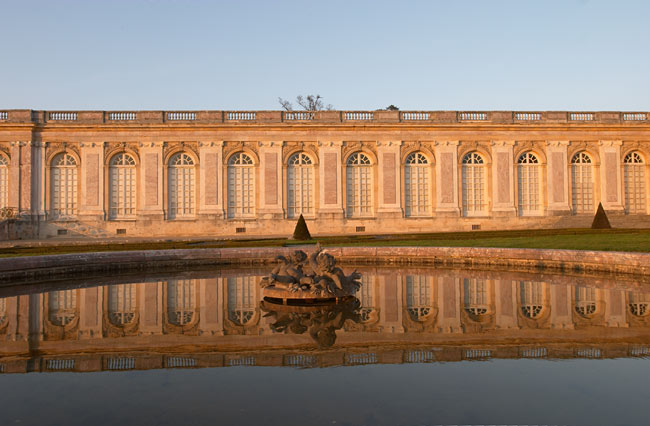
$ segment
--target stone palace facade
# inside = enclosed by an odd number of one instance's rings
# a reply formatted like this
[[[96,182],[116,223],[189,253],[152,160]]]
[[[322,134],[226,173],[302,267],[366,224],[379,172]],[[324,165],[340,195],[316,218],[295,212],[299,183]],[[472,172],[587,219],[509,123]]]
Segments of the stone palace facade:
[[[614,226],[650,227],[649,204],[650,112],[593,112],[321,111],[315,112],[245,111],[64,111],[0,110],[0,207],[15,217],[2,223],[0,234],[6,238],[80,236],[174,236],[291,235],[298,215],[303,214],[313,234],[413,232],[570,227],[589,226],[600,201]]]

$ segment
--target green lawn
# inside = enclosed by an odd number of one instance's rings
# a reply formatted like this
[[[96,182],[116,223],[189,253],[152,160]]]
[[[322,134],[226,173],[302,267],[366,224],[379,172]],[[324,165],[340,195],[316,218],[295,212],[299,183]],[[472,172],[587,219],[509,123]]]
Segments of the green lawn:
[[[66,245],[65,240],[58,245],[19,247],[0,249],[0,257],[7,257],[104,251],[178,249],[237,247],[280,247],[301,244],[314,244],[318,242],[323,246],[420,246],[481,247],[544,248],[561,249],[650,252],[650,230],[622,229],[601,230],[581,229],[564,229],[557,230],[491,231],[421,234],[376,235],[360,235],[317,238],[306,242],[283,239],[217,240],[120,243],[94,243],[90,242],[86,245]]]

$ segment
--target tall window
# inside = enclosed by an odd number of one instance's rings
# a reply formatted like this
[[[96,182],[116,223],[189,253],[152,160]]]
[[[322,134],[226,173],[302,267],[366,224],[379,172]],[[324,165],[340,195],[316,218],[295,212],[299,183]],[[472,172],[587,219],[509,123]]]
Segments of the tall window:
[[[253,319],[256,305],[255,296],[255,287],[256,289],[255,277],[249,276],[239,276],[237,277],[229,277],[227,281],[228,291],[228,318],[235,323],[239,325],[246,325]]]
[[[116,154],[111,160],[109,167],[109,219],[115,219],[133,217],[136,212],[136,164],[134,158],[128,154],[124,153]]]
[[[543,283],[530,281],[520,281],[520,299],[522,314],[527,317],[533,319],[538,318],[542,313],[544,306],[544,296],[543,289],[544,291]]]
[[[287,216],[291,218],[299,216],[301,214],[311,214],[314,212],[313,199],[314,175],[312,159],[307,155],[303,153],[296,153],[289,158],[287,172],[287,185],[288,203]]]
[[[48,312],[48,316],[51,323],[55,325],[64,326],[70,324],[75,319],[77,308],[77,290],[65,290],[61,291],[49,292]]]
[[[650,312],[650,295],[647,293],[629,292],[628,295],[629,296],[628,307],[633,315],[638,316],[647,316]]]
[[[470,279],[466,278],[463,280],[464,300],[465,310],[469,313],[476,316],[486,314],[488,313],[488,300],[487,285],[485,281],[480,279]]]
[[[631,213],[646,213],[646,196],[645,173],[645,166],[643,158],[638,152],[631,152],[626,155],[624,159],[624,176],[625,198],[625,204],[626,212]]]
[[[370,216],[372,212],[372,173],[371,162],[368,156],[360,152],[351,155],[347,160],[346,175],[346,183],[347,193],[346,202],[347,214],[349,217]]]
[[[6,157],[0,155],[0,208],[8,207],[8,171],[9,163]]]
[[[430,278],[424,275],[406,275],[406,303],[409,316],[415,321],[420,321],[426,319],[432,312],[432,302],[433,292]]]
[[[518,197],[519,211],[520,215],[534,214],[539,212],[541,207],[540,198],[539,160],[535,154],[528,152],[521,155],[518,160],[517,172],[518,180]]]
[[[405,163],[405,214],[407,217],[416,216],[424,216],[429,214],[430,210],[429,186],[430,176],[429,164],[428,160],[422,153],[414,152],[407,157]]]
[[[362,322],[367,322],[371,320],[376,309],[375,304],[373,277],[368,274],[363,274],[360,279],[361,283],[361,287],[357,294],[361,306],[359,311]]]
[[[169,160],[168,175],[168,196],[169,202],[168,217],[172,219],[180,217],[190,217],[194,215],[195,209],[195,167],[193,159],[185,153],[177,153]]]
[[[136,306],[136,284],[123,284],[119,285],[110,285],[108,288],[108,308],[109,318],[112,323],[116,325],[124,325],[132,322],[135,318]]]
[[[228,162],[228,217],[233,218],[250,217],[254,216],[255,197],[254,186],[254,163],[250,156],[242,152],[232,155]]]
[[[179,280],[170,280],[167,284],[167,314],[169,322],[174,325],[183,326],[191,323],[194,319],[196,309],[195,286],[196,280],[190,279],[181,279]]]
[[[462,163],[462,192],[463,214],[467,216],[478,215],[484,214],[486,209],[485,182],[485,167],[483,158],[477,152],[471,152],[464,156]]]
[[[573,156],[571,161],[572,185],[572,200],[574,213],[593,213],[594,208],[593,203],[593,184],[592,161],[590,156],[584,152],[579,152]]]
[[[596,300],[596,290],[591,287],[587,287],[579,286],[575,288],[575,311],[579,314],[584,317],[589,317],[595,314],[597,309]]]
[[[51,173],[51,212],[54,216],[59,217],[74,216],[77,212],[77,162],[71,155],[64,153],[58,155],[52,160]]]

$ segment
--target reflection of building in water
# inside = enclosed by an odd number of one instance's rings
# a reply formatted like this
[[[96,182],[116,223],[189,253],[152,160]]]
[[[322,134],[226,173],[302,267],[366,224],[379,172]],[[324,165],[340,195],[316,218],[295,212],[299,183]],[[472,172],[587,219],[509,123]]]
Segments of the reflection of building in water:
[[[358,294],[361,319],[359,323],[346,323],[340,333],[431,333],[442,335],[457,333],[471,334],[497,330],[514,335],[525,329],[547,330],[599,327],[646,327],[650,325],[650,292],[583,286],[552,285],[543,282],[496,279],[480,275],[469,278],[460,278],[445,270],[432,273],[402,274],[398,272],[362,273],[363,286]],[[272,335],[268,320],[260,315],[259,302],[262,297],[258,276],[234,276],[194,279],[183,278],[137,284],[124,284],[55,291],[0,299],[0,333],[3,341],[26,342],[29,335],[36,341],[78,340],[171,334],[185,334],[201,336],[246,335]]]

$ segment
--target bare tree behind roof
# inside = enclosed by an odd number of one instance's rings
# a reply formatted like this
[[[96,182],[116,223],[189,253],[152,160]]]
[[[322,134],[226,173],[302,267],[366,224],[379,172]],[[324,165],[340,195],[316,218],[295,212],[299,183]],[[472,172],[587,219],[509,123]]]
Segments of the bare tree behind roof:
[[[333,106],[330,104],[325,105],[322,100],[322,97],[319,95],[308,95],[304,97],[301,95],[296,96],[296,103],[303,109],[307,111],[333,110]],[[279,97],[278,100],[283,109],[287,111],[293,111],[293,104],[289,101],[283,99]]]

